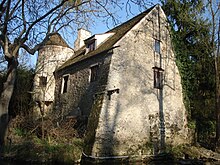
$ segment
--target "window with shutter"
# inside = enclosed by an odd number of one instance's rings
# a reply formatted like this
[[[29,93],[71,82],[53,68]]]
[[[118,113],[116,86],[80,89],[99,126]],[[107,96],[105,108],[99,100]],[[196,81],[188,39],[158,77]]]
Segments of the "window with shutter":
[[[163,88],[163,74],[164,70],[162,68],[154,67],[153,66],[154,78],[154,88],[161,89]]]

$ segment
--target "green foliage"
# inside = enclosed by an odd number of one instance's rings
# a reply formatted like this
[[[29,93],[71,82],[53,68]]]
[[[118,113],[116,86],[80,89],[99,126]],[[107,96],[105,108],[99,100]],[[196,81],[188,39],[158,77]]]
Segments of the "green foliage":
[[[4,151],[4,156],[10,158],[17,159],[22,161],[41,162],[45,162],[50,163],[48,162],[65,163],[72,163],[79,160],[81,158],[82,152],[83,146],[84,148],[83,138],[81,138],[74,127],[76,123],[76,121],[72,119],[70,120],[68,119],[60,121],[59,119],[45,118],[44,121],[44,138],[42,138],[41,134],[41,120],[35,120],[32,115],[28,114],[24,114],[20,113],[14,118],[10,121],[8,128],[8,134]],[[59,125],[56,123],[59,122]]]
[[[40,139],[35,136],[26,138],[22,143],[19,143],[5,146],[6,148],[5,152],[4,154],[9,157],[13,157],[14,159],[24,161],[24,160],[34,162],[39,162],[37,163],[43,162],[47,162],[47,163],[51,162],[62,163],[72,163],[76,162],[80,160],[82,153],[83,145],[83,140],[78,138],[72,138],[71,142],[70,144],[60,143],[49,143],[47,140],[43,139],[45,140]]]
[[[33,80],[34,73],[33,69],[30,69],[26,67],[19,67],[17,71],[17,78],[15,84],[15,88],[10,102],[9,111],[10,115],[15,116],[21,113],[26,114],[30,113],[30,109],[31,97],[30,91],[32,90]]]
[[[214,59],[212,55],[211,39],[210,30],[210,25],[208,21],[202,17],[205,7],[202,0],[195,1],[187,0],[168,0],[164,1],[162,0],[163,8],[167,16],[171,26],[172,41],[175,51],[177,64],[181,74],[184,98],[186,107],[188,111],[188,119],[191,123],[195,121],[196,123],[196,129],[198,132],[198,140],[204,139],[208,139],[210,134],[214,129],[212,124],[209,123],[214,123],[215,119],[214,111],[215,85],[215,80]]]
[[[26,135],[26,131],[25,131],[20,128],[14,128],[15,135],[21,136],[21,137]]]
[[[191,120],[191,121],[188,122],[188,128],[195,130],[196,128],[196,122]]]
[[[184,151],[183,153],[184,149],[184,145],[169,146],[167,144],[166,148],[166,151],[164,152],[172,154],[175,159],[182,158],[184,157]]]

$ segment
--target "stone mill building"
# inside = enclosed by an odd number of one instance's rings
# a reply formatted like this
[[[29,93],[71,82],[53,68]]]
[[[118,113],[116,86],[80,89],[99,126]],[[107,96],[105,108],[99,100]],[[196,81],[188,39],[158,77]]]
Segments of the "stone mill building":
[[[176,65],[170,37],[169,28],[165,14],[158,4],[124,23],[102,34],[91,35],[86,30],[80,29],[78,33],[78,37],[75,43],[74,52],[65,44],[60,45],[48,44],[39,52],[39,59],[42,53],[54,62],[53,56],[62,59],[59,64],[48,66],[43,66],[53,73],[48,74],[40,73],[36,81],[43,76],[48,78],[44,81],[47,88],[46,80],[53,79],[54,84],[50,90],[45,92],[45,98],[44,102],[53,105],[53,113],[59,112],[62,117],[85,117],[88,121],[85,139],[84,157],[95,158],[100,158],[137,157],[141,158],[145,156],[155,154],[163,150],[166,145],[174,145],[187,142],[187,137],[188,131],[187,126],[186,111],[183,102],[181,80],[178,69]],[[51,47],[57,48],[53,52],[49,51]],[[47,92],[52,96],[51,100],[46,96],[50,96]]]

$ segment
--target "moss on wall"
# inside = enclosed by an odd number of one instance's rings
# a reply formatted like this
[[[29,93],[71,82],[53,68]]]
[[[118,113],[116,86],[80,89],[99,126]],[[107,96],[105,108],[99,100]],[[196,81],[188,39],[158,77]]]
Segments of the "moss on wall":
[[[99,120],[99,116],[101,111],[103,99],[104,99],[104,94],[100,94],[96,96],[94,103],[91,110],[90,117],[88,123],[87,130],[88,130],[86,135],[85,138],[85,146],[84,151],[86,154],[90,154],[92,152],[92,148],[95,141],[96,130],[98,126]]]

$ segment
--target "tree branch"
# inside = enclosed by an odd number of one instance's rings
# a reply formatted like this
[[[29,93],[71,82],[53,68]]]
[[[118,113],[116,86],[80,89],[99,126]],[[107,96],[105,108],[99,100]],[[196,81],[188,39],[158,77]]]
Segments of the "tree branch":
[[[6,7],[5,9],[4,5],[6,1],[7,0],[3,0],[0,5],[0,12],[1,10],[0,15],[0,20],[2,16],[5,11]]]
[[[23,29],[20,34],[18,38],[20,39],[25,32],[26,30],[26,22],[24,10],[24,6],[25,0],[22,0],[22,15],[23,25]]]
[[[4,22],[3,31],[2,29],[3,34],[6,34],[7,30],[8,23],[10,10],[11,0],[8,0],[7,6],[6,9],[7,7],[6,14]]]
[[[67,13],[69,11],[77,6],[73,6],[67,9],[65,12],[63,12],[63,14],[61,13],[59,14],[59,16],[53,19],[51,22],[50,26],[48,27],[51,28],[52,24],[56,21],[56,23],[54,24],[54,27],[58,24],[59,21],[62,19],[62,17],[64,17]],[[57,20],[57,21],[56,20]]]
[[[58,21],[64,16],[72,9],[83,5],[84,4],[88,3],[92,0],[85,1],[77,4],[77,3],[74,4],[70,7],[66,9],[63,13],[64,14],[60,13],[60,15],[52,20],[48,28],[47,34],[45,38],[41,43],[37,45],[33,48],[30,48],[28,45],[24,44],[28,37],[28,35],[32,27],[37,23],[45,18],[49,15],[54,11],[63,6],[65,2],[69,1],[67,0],[63,0],[60,4],[52,9],[44,15],[32,23],[28,29],[26,33],[24,38],[23,39],[21,46],[23,48],[29,53],[33,55],[40,47],[44,45],[45,41],[53,34],[55,33],[53,32],[52,34],[50,30],[51,28],[51,27],[55,21]],[[69,24],[69,22],[66,23]],[[56,22],[55,26],[57,24]],[[60,27],[59,30],[61,29]]]
[[[6,60],[10,58],[12,58],[12,56],[9,52],[9,41],[7,36],[4,36],[4,49],[3,49],[5,57],[6,57]]]
[[[3,0],[0,5],[0,9],[2,10],[4,5],[6,1],[7,0]]]
[[[28,38],[28,36],[33,26],[45,18],[49,15],[54,11],[61,7],[61,5],[62,7],[64,3],[68,1],[69,0],[62,0],[62,2],[58,5],[52,9],[42,16],[36,20],[31,24],[27,30],[27,31],[23,39],[23,44]]]
[[[15,5],[9,14],[9,17],[10,19],[16,10],[18,6],[21,1],[22,0],[19,0]]]
[[[34,55],[34,54],[38,49],[39,51],[40,46],[41,48],[49,38],[51,36],[56,33],[48,33],[50,34],[46,35],[43,41],[35,46],[35,47],[31,49],[28,45],[24,44],[24,41],[21,45],[21,47],[24,49],[30,54]]]
[[[113,13],[111,13],[106,9],[105,5],[103,5],[98,1],[96,0],[96,3],[102,7],[105,11],[112,19],[115,25],[117,24],[117,22],[115,18],[112,14]]]

